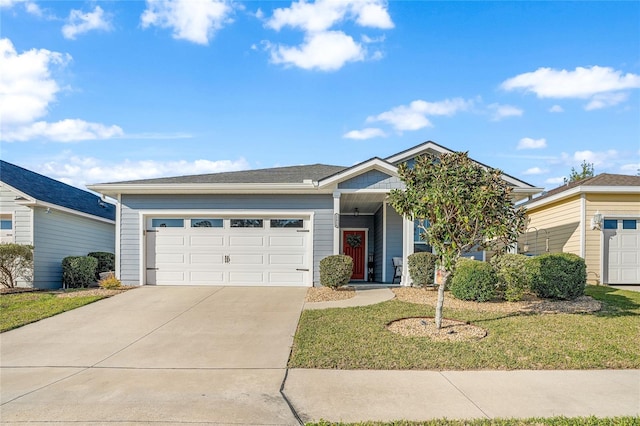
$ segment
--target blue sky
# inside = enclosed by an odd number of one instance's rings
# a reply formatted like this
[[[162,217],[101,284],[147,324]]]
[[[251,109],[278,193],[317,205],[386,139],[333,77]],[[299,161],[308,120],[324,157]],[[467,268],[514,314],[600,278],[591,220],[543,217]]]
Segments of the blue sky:
[[[541,187],[553,188],[584,160],[594,164],[596,173],[637,174],[640,163],[640,2],[571,2],[353,1],[235,2],[216,0],[115,1],[62,1],[0,0],[0,144],[2,159],[74,185],[145,178],[316,163],[351,165],[374,156],[384,157],[431,139],[453,150],[468,151],[472,158]]]

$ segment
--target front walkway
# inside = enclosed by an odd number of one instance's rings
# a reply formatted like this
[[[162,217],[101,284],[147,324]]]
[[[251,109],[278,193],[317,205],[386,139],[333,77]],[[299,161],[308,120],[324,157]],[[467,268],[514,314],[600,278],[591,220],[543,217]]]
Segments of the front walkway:
[[[353,298],[335,301],[319,302],[306,302],[304,306],[305,311],[306,310],[352,307],[359,306],[363,306],[375,304],[390,300],[395,297],[394,293],[387,287],[371,286],[372,287],[356,288],[356,294]]]

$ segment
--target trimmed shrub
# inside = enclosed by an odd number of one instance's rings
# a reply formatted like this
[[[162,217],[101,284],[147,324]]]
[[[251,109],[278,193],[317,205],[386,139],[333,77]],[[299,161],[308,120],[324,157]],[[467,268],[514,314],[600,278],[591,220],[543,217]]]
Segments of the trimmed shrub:
[[[583,295],[586,283],[586,264],[584,260],[577,255],[569,253],[549,253],[535,257],[529,258],[527,262],[527,269],[529,276],[531,290],[539,297],[554,299],[562,299],[569,300]]]
[[[99,286],[104,289],[118,289],[122,287],[122,285],[121,281],[117,279],[113,273],[109,273],[105,278],[100,280],[99,282]]]
[[[333,255],[323,258],[320,262],[320,279],[321,285],[335,289],[348,283],[353,273],[353,260],[350,256],[344,255]]]
[[[494,298],[498,280],[495,272],[493,268],[489,263],[473,260],[464,259],[457,263],[455,271],[451,279],[450,290],[454,297],[463,300],[472,300],[480,302],[488,301]]]
[[[494,267],[498,280],[498,285],[497,290],[506,301],[519,301],[529,289],[529,276],[526,271],[526,266],[528,257],[520,254],[502,254],[491,257],[490,264]]]
[[[88,256],[69,256],[64,258],[62,262],[63,276],[63,285],[68,288],[83,288],[88,286],[95,282],[95,272],[98,262],[96,258]]]
[[[410,255],[408,258],[408,262],[409,272],[414,286],[421,287],[430,286],[434,286],[434,278],[436,262],[438,258],[436,255],[428,252],[419,252]]]
[[[32,281],[33,271],[33,246],[11,243],[2,243],[0,246],[0,285],[10,289],[16,287],[18,280],[22,279],[28,282]]]
[[[87,256],[93,257],[97,259],[98,263],[96,269],[96,279],[99,279],[99,273],[111,271],[115,271],[115,256],[113,253],[105,252],[92,252],[87,254]]]

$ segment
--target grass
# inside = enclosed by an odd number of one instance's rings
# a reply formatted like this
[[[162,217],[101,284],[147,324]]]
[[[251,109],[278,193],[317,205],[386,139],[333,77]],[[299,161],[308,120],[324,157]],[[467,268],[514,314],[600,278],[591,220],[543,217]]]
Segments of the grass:
[[[68,311],[104,298],[104,296],[79,296],[67,298],[59,298],[56,293],[46,292],[28,292],[26,293],[5,294],[0,297],[0,332],[11,330],[22,326],[63,312]]]
[[[464,342],[436,342],[420,337],[404,337],[387,331],[385,325],[394,320],[407,317],[435,315],[433,307],[402,302],[395,300],[365,307],[304,311],[299,324],[289,365],[293,368],[354,369],[497,370],[530,369],[621,369],[640,368],[640,346],[632,342],[640,342],[640,292],[625,291],[603,286],[588,286],[585,293],[603,302],[603,310],[594,314],[510,314],[448,309],[445,303],[444,317],[470,322],[487,330],[489,334],[484,339]]]
[[[323,421],[316,423],[307,423],[306,426],[417,426],[539,426],[543,425],[548,426],[635,426],[640,425],[640,418],[636,417],[614,417],[610,418],[580,417],[571,418],[563,417],[554,417],[550,418],[510,419],[489,419],[467,420],[449,420],[443,419],[420,422],[403,421],[385,422],[340,423],[334,423]]]

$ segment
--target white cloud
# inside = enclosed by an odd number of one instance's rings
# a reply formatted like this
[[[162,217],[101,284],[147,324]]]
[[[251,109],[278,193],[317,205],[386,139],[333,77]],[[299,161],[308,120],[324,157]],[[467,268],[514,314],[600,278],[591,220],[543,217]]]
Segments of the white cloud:
[[[141,23],[143,28],[154,26],[173,29],[173,38],[185,40],[200,44],[206,45],[214,35],[216,31],[220,30],[225,24],[231,22],[230,14],[234,11],[231,3],[226,0],[147,0],[147,7],[141,16]]]
[[[40,17],[43,16],[42,10],[40,8],[36,3],[28,0],[0,0],[0,8],[10,9],[14,6],[19,4],[24,6],[26,11],[29,13]]]
[[[504,118],[518,116],[523,116],[523,110],[514,106],[508,105],[502,105],[495,103],[488,106],[488,107],[492,112],[492,121],[499,121]]]
[[[284,64],[289,66],[293,65],[305,69],[310,70],[333,71],[341,68],[345,63],[355,61],[363,60],[365,56],[365,51],[361,45],[353,40],[353,38],[340,31],[331,31],[306,35],[303,44],[298,47],[276,46],[267,45],[271,52],[271,61],[276,64]]]
[[[455,98],[436,102],[429,102],[422,100],[417,100],[412,102],[408,105],[403,105],[395,107],[390,110],[377,115],[368,117],[366,122],[385,122],[391,125],[398,131],[413,130],[417,130],[426,127],[432,127],[433,125],[427,116],[451,116],[461,111],[465,111],[472,106],[473,102],[459,98]]]
[[[616,105],[626,101],[629,94],[625,92],[617,92],[613,93],[605,93],[594,95],[590,101],[584,108],[588,111],[593,110],[600,109]]]
[[[520,140],[517,146],[517,150],[528,149],[538,149],[545,148],[547,145],[546,138],[534,139],[526,137]]]
[[[580,151],[576,151],[570,159],[572,163],[580,164],[584,161],[591,163],[595,166],[603,166],[608,165],[619,158],[619,154],[618,151],[611,149],[611,150],[596,152],[589,150]]]
[[[525,175],[538,175],[548,173],[549,171],[548,169],[544,169],[539,167],[533,167],[521,172]]]
[[[588,68],[578,67],[572,71],[547,68],[540,68],[533,72],[524,73],[504,81],[501,85],[502,89],[510,91],[519,89],[536,94],[538,98],[552,98],[559,99],[568,98],[591,99],[591,102],[586,105],[585,109],[591,110],[615,105],[627,99],[625,94],[620,91],[640,88],[640,75],[629,73],[625,74],[610,67],[593,66]]]
[[[11,41],[5,38],[0,40],[0,115],[3,119],[0,123],[0,141],[25,141],[37,138],[63,142],[109,138],[122,135],[123,131],[120,127],[88,122],[80,119],[65,119],[52,123],[41,120],[37,120],[47,115],[49,105],[56,100],[56,95],[60,90],[60,86],[52,76],[52,67],[63,67],[72,59],[69,55],[42,49],[32,49],[23,53],[17,53]]]
[[[265,23],[266,27],[278,31],[285,27],[301,30],[304,34],[303,42],[297,46],[288,46],[267,41],[263,42],[270,53],[271,62],[309,70],[334,71],[343,67],[346,63],[367,60],[379,60],[385,55],[378,50],[370,54],[362,44],[355,41],[353,37],[340,30],[330,29],[336,25],[351,20],[358,26],[380,29],[390,29],[394,26],[388,13],[386,0],[319,0],[313,3],[302,0],[291,3],[291,7],[275,9],[272,15]],[[384,42],[384,36],[374,38],[361,34],[361,41],[366,44]],[[261,17],[263,12],[259,10],[256,16]]]
[[[176,161],[161,161],[149,160],[133,161],[127,160],[120,162],[107,162],[97,158],[76,156],[67,151],[53,160],[33,169],[47,176],[81,188],[88,184],[154,178],[161,177],[225,172],[249,169],[250,165],[245,159],[212,161],[200,159],[193,161],[180,160]]]
[[[626,173],[635,174],[639,172],[640,170],[640,162],[637,163],[625,164],[620,167],[621,172]]]
[[[51,75],[50,66],[63,66],[71,60],[71,56],[43,49],[32,49],[21,54],[17,53],[11,41],[5,38],[0,40],[0,109],[0,114],[3,126],[19,123],[28,123],[47,114],[47,108],[50,103],[55,100],[55,95],[61,89]]]
[[[382,130],[378,128],[365,128],[361,130],[353,130],[348,132],[343,135],[343,138],[359,140],[363,140],[380,137],[387,137],[386,133]]]
[[[289,8],[279,8],[274,11],[272,17],[266,21],[266,26],[277,31],[287,26],[307,32],[323,32],[340,22],[347,19],[354,20],[359,26],[383,29],[393,28],[393,23],[388,13],[386,2],[378,0],[347,0],[343,1],[321,0],[311,3],[302,0],[298,2],[293,2]]]
[[[92,12],[83,13],[81,10],[72,9],[67,20],[67,24],[64,25],[62,29],[63,36],[68,39],[75,39],[77,35],[85,33],[92,30],[97,30],[108,31],[112,29],[112,23],[109,21],[110,17],[106,15],[100,6],[96,6]]]
[[[559,113],[564,112],[564,109],[559,105],[553,105],[549,110],[549,112],[555,113]]]
[[[60,121],[51,123],[43,121],[39,121],[4,131],[2,135],[2,140],[10,142],[15,141],[26,141],[36,139],[45,139],[58,142],[75,142],[87,140],[107,139],[123,135],[123,130],[117,125],[108,126],[98,123],[93,123],[78,119],[65,119]]]

